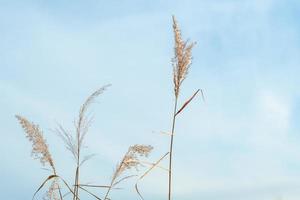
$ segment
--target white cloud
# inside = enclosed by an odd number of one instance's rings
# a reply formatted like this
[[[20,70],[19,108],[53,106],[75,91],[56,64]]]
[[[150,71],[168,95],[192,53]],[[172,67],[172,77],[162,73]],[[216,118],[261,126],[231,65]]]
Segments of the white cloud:
[[[282,96],[272,93],[272,91],[263,91],[259,96],[260,105],[259,106],[260,111],[259,114],[260,114],[262,119],[270,124],[273,128],[275,127],[283,131],[287,131],[289,127],[290,121],[291,106],[288,100]]]

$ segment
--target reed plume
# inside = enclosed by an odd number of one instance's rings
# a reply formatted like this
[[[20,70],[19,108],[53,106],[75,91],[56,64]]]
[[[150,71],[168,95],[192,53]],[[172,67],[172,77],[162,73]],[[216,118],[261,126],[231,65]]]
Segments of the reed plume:
[[[137,171],[139,166],[142,166],[142,162],[139,159],[139,157],[148,157],[153,148],[152,146],[148,145],[132,145],[134,146],[130,146],[128,150],[124,156],[121,161],[117,166],[115,171],[114,171],[110,184],[104,198],[104,200],[110,199],[108,197],[111,190],[112,189],[118,184],[124,180],[128,178],[132,177],[135,175],[126,176],[122,178],[120,178],[125,172],[125,171],[129,170],[133,168]]]
[[[57,175],[55,167],[54,162],[48,148],[48,144],[44,138],[43,133],[39,127],[40,126],[36,125],[28,120],[26,118],[19,115],[15,116],[24,130],[27,135],[26,136],[32,144],[32,155],[35,159],[39,159],[40,163],[44,166],[47,164],[50,166],[54,175],[57,176]],[[53,182],[57,188],[59,192],[60,197],[59,199],[62,200],[62,196],[59,185],[56,179]],[[49,194],[56,195],[55,198],[58,199],[58,196],[57,195],[53,189],[53,185],[51,185],[49,189],[48,194]]]
[[[181,34],[181,31],[177,22],[174,16],[173,17],[173,27],[175,44],[174,51],[175,56],[172,60],[173,68],[174,93],[177,99],[178,96],[180,91],[180,87],[182,83],[186,77],[188,73],[189,68],[192,62],[192,49],[196,43],[188,43],[188,39],[187,41],[183,41]]]
[[[78,118],[75,122],[75,139],[72,134],[66,130],[60,125],[59,126],[56,130],[59,135],[65,143],[67,150],[69,150],[73,156],[76,163],[76,169],[75,174],[74,187],[73,200],[78,200],[79,195],[80,177],[80,166],[87,160],[92,156],[90,155],[86,156],[82,158],[81,157],[81,152],[83,145],[84,140],[87,133],[91,124],[92,118],[87,115],[87,113],[88,109],[98,96],[104,92],[110,85],[110,84],[102,87],[91,94],[84,102],[81,106],[79,110]]]
[[[14,116],[16,117],[27,135],[26,136],[32,144],[32,155],[35,159],[39,159],[40,163],[44,166],[47,164],[49,164],[53,170],[54,172],[55,170],[54,163],[51,155],[48,149],[48,146],[45,139],[44,140],[43,134],[38,125],[34,125],[36,124],[30,122],[24,117],[18,115]]]

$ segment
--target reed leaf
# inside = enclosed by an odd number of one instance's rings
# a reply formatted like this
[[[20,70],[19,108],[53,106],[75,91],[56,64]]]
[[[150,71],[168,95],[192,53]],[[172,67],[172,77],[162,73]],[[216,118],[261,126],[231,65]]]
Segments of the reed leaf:
[[[194,98],[198,93],[200,90],[199,88],[183,105],[176,113],[175,116],[176,116],[185,109],[185,108]]]

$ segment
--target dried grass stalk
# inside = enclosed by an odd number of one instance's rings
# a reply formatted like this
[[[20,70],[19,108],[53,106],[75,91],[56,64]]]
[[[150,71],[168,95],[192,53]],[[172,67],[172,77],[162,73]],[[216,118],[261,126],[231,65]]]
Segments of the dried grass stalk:
[[[173,59],[172,58],[173,70],[173,76],[174,88],[175,100],[174,105],[173,118],[171,132],[169,152],[169,166],[168,189],[168,200],[171,200],[172,192],[172,169],[173,147],[174,135],[176,120],[176,115],[182,110],[178,111],[177,112],[178,97],[180,93],[180,88],[182,83],[185,79],[188,73],[190,65],[191,65],[192,61],[192,48],[194,47],[195,43],[190,43],[187,41],[183,41],[181,34],[181,32],[177,22],[174,16],[172,17],[173,21],[173,27],[175,43],[174,51],[175,55]],[[189,102],[183,107],[184,108]]]
[[[83,144],[84,139],[87,133],[92,120],[92,118],[87,117],[87,111],[90,105],[95,101],[96,97],[97,97],[105,91],[110,85],[110,84],[104,86],[97,90],[89,96],[80,108],[77,122],[76,123],[76,140],[74,140],[72,136],[66,132],[64,130],[62,136],[63,137],[65,137],[66,144],[69,150],[71,150],[71,151],[75,158],[77,167],[76,168],[74,184],[74,191],[75,195],[73,196],[73,200],[78,200],[79,192],[79,186],[80,182],[79,180],[80,170],[80,166],[82,163],[81,158],[81,154],[80,154]],[[86,161],[87,158],[82,159]]]

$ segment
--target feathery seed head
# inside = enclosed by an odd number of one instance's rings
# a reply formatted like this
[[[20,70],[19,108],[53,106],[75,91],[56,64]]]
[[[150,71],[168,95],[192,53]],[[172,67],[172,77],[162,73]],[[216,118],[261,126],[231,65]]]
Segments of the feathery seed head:
[[[139,157],[148,157],[151,152],[153,148],[152,146],[148,145],[132,145],[134,146],[130,146],[122,161],[118,166],[114,176],[116,177],[122,174],[123,172],[132,168],[135,168],[137,171],[138,166],[142,164],[141,163],[139,159]]]
[[[36,124],[30,122],[25,118],[18,115],[16,115],[16,117],[27,135],[26,136],[32,143],[32,155],[35,159],[39,159],[42,165],[44,165],[47,163],[51,166],[54,171],[54,165],[53,160],[50,153],[48,149],[48,146],[45,139],[43,138],[43,134],[38,125],[34,125]]]
[[[174,88],[175,96],[178,97],[180,89],[180,87],[182,83],[186,77],[188,73],[189,68],[192,62],[192,49],[196,43],[188,43],[188,41],[183,41],[181,34],[181,31],[176,20],[174,16],[173,17],[173,27],[175,44],[174,51],[175,56],[172,60],[173,68],[173,76]]]
[[[91,123],[91,119],[90,119],[85,115],[88,113],[86,113],[89,107],[95,100],[98,96],[104,92],[107,88],[111,86],[110,84],[106,85],[105,85],[91,94],[82,105],[80,108],[79,113],[78,119],[76,122],[76,130],[77,138],[79,138],[79,143],[77,148],[81,149],[81,146],[83,142],[84,138],[88,131],[88,129]],[[79,153],[78,151],[77,153]]]

